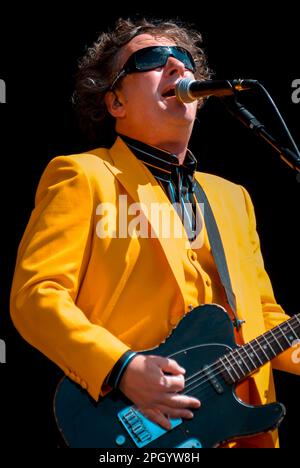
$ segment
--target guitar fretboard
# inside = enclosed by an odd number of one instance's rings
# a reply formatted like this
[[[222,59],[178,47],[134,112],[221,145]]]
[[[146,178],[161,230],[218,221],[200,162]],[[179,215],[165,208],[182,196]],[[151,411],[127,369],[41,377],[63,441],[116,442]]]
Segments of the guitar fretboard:
[[[290,319],[241,347],[237,348],[219,359],[221,366],[221,371],[225,379],[232,383],[237,383],[286,350],[300,342],[300,313]]]

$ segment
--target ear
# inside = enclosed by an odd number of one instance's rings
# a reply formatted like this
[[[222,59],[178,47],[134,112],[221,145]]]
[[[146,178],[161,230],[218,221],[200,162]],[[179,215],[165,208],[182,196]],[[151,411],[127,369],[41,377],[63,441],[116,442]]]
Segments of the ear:
[[[104,99],[108,111],[113,117],[117,118],[121,118],[125,116],[125,110],[123,105],[116,93],[111,91],[109,91],[105,94]]]

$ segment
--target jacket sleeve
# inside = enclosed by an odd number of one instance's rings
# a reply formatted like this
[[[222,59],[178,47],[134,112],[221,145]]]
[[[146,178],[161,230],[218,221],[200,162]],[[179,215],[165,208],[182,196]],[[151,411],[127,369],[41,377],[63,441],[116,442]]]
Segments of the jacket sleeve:
[[[250,237],[256,264],[258,282],[260,293],[262,308],[266,329],[268,330],[291,318],[287,315],[286,315],[281,306],[276,301],[270,279],[265,269],[262,255],[260,247],[260,242],[256,227],[256,221],[254,208],[250,197],[247,191],[242,187],[244,194],[249,220],[249,227]],[[300,375],[300,363],[296,356],[296,355],[300,357],[300,350],[298,353],[294,346],[280,355],[272,361],[272,368]]]
[[[89,261],[91,241],[93,233],[93,194],[90,181],[83,164],[68,156],[63,156],[52,159],[41,178],[37,191],[35,206],[19,247],[11,294],[11,316],[15,326],[26,340],[53,361],[72,379],[85,388],[95,400],[109,389],[102,384],[115,363],[129,348],[106,329],[90,322],[84,311],[76,307],[76,299],[85,270]]]

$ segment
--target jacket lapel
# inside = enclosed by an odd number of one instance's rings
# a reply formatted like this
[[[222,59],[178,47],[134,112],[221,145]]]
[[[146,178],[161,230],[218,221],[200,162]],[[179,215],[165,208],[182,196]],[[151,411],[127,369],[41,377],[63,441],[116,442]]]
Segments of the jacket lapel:
[[[189,248],[189,242],[179,217],[169,201],[167,197],[152,175],[134,155],[120,138],[117,138],[116,142],[109,151],[114,165],[105,160],[104,162],[108,168],[115,176],[136,203],[140,203],[143,212],[162,247],[164,253],[180,289],[183,293],[185,282],[183,266],[181,256],[177,254],[184,249]],[[168,236],[164,237],[151,218],[151,212],[154,203],[158,204],[162,215],[161,219],[169,215],[170,210],[175,213],[173,217],[176,231],[182,233],[179,237]]]

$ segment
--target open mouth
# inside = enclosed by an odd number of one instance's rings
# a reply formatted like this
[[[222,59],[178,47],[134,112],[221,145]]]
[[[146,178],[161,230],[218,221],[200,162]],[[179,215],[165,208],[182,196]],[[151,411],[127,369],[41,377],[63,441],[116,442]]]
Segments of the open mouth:
[[[161,95],[165,98],[168,97],[174,97],[175,95],[175,88],[172,88],[168,90]]]

